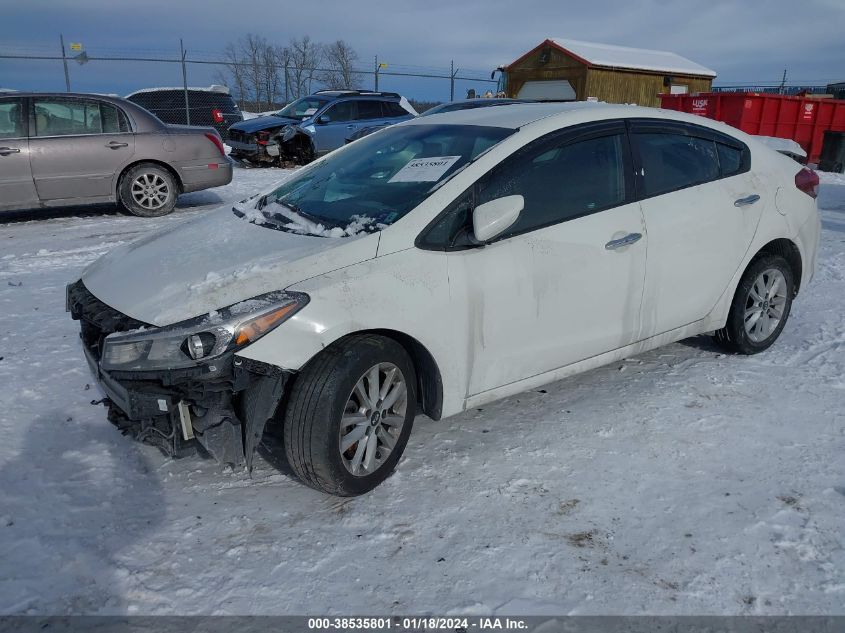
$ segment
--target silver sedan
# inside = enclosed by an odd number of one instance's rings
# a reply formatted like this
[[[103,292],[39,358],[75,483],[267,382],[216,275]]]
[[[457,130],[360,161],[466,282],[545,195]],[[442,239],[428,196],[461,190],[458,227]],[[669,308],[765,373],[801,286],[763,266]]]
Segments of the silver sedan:
[[[167,125],[143,108],[124,99],[100,95],[65,93],[10,93],[0,97],[0,211],[99,203],[117,203],[132,214],[147,217],[164,215],[172,211],[179,194],[228,184],[232,178],[232,166],[219,135],[213,128]]]

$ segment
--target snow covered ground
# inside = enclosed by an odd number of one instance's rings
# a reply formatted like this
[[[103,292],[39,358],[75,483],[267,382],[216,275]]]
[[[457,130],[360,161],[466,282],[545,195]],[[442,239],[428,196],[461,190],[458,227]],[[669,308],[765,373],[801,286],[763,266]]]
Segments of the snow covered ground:
[[[108,422],[78,345],[78,326],[64,312],[64,286],[98,255],[155,227],[174,224],[221,203],[238,200],[284,175],[278,170],[237,170],[233,185],[184,197],[176,214],[154,221],[119,215],[112,210],[51,213],[50,218],[0,223],[0,613],[258,614],[517,613],[794,614],[845,613],[845,177],[827,175],[819,197],[824,225],[817,279],[800,294],[782,338],[769,352],[753,357],[727,357],[701,336],[436,423],[419,417],[400,470],[370,496],[344,500],[324,496],[291,480],[280,463],[261,459],[252,476],[193,459],[173,461],[120,435]]]

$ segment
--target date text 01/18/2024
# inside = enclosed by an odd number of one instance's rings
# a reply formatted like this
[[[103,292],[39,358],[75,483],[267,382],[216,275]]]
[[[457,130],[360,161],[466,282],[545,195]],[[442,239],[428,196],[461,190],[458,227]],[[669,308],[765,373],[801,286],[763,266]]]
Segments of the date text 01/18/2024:
[[[479,617],[468,618],[464,617],[445,617],[424,616],[420,617],[364,617],[308,618],[308,628],[312,630],[365,630],[369,631],[392,630],[419,631],[441,630],[456,631],[483,630],[523,630],[527,628],[527,624],[524,620],[517,618]]]

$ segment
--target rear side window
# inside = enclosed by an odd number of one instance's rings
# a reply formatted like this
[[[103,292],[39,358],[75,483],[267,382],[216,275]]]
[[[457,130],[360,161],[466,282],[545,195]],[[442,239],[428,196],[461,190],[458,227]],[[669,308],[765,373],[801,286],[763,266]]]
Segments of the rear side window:
[[[501,197],[519,194],[525,198],[525,207],[516,223],[503,237],[507,237],[586,215],[625,203],[625,188],[623,162],[623,135],[613,134],[560,145],[545,145],[528,154],[516,155],[498,168],[480,192],[476,203],[481,204]]]
[[[20,99],[0,101],[0,138],[20,138],[24,136],[23,117],[23,110],[21,101]]]
[[[390,101],[382,102],[382,107],[384,111],[384,116],[389,118],[396,117],[406,116],[409,114],[399,103]]]
[[[128,130],[128,125],[122,112],[112,105],[92,100],[48,99],[33,99],[35,117],[35,136],[54,136],[116,133]]]
[[[357,118],[361,120],[378,119],[383,118],[381,104],[377,101],[368,101],[358,101],[357,106]]]
[[[717,142],[716,144],[722,178],[723,177],[734,175],[742,171],[743,167],[743,150]]]
[[[103,133],[113,134],[129,132],[129,127],[126,117],[123,112],[113,105],[104,103],[100,103],[100,111],[102,123],[102,129]]]
[[[632,135],[638,147],[642,169],[644,195],[648,197],[662,194],[718,179],[720,175],[719,163],[715,141],[681,134],[663,133],[640,133]]]

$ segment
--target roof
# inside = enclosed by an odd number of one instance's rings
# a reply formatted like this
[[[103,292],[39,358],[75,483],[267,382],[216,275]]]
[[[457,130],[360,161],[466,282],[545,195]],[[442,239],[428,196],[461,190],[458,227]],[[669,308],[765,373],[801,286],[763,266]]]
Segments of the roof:
[[[400,98],[399,94],[395,92],[369,91],[365,90],[337,90],[327,89],[318,91],[309,96],[322,96],[339,98],[344,97],[359,97],[357,96],[376,98]]]
[[[596,121],[615,119],[646,118],[690,123],[700,127],[710,128],[745,141],[755,138],[723,122],[692,114],[677,111],[630,105],[583,101],[581,102],[546,102],[510,104],[497,107],[454,111],[417,118],[397,124],[402,126],[415,125],[474,125],[499,127],[514,129],[537,125],[546,125],[564,127],[568,125]]]
[[[420,117],[404,123],[402,125],[424,125],[447,124],[488,126],[515,129],[555,114],[589,108],[601,107],[600,103],[578,102],[562,103],[558,102],[534,103],[525,103],[505,104],[494,107],[456,110]]]
[[[134,95],[143,93],[165,91],[185,91],[185,86],[172,86],[170,87],[157,87],[142,89],[132,92],[125,96],[128,98]],[[215,93],[230,94],[228,87],[220,85],[213,85],[205,87],[198,87],[188,86],[186,90],[190,91],[211,92]]]
[[[582,41],[563,38],[548,38],[540,46],[549,44],[579,59],[590,67],[613,68],[712,77],[717,76],[715,71],[672,52],[628,47]]]

